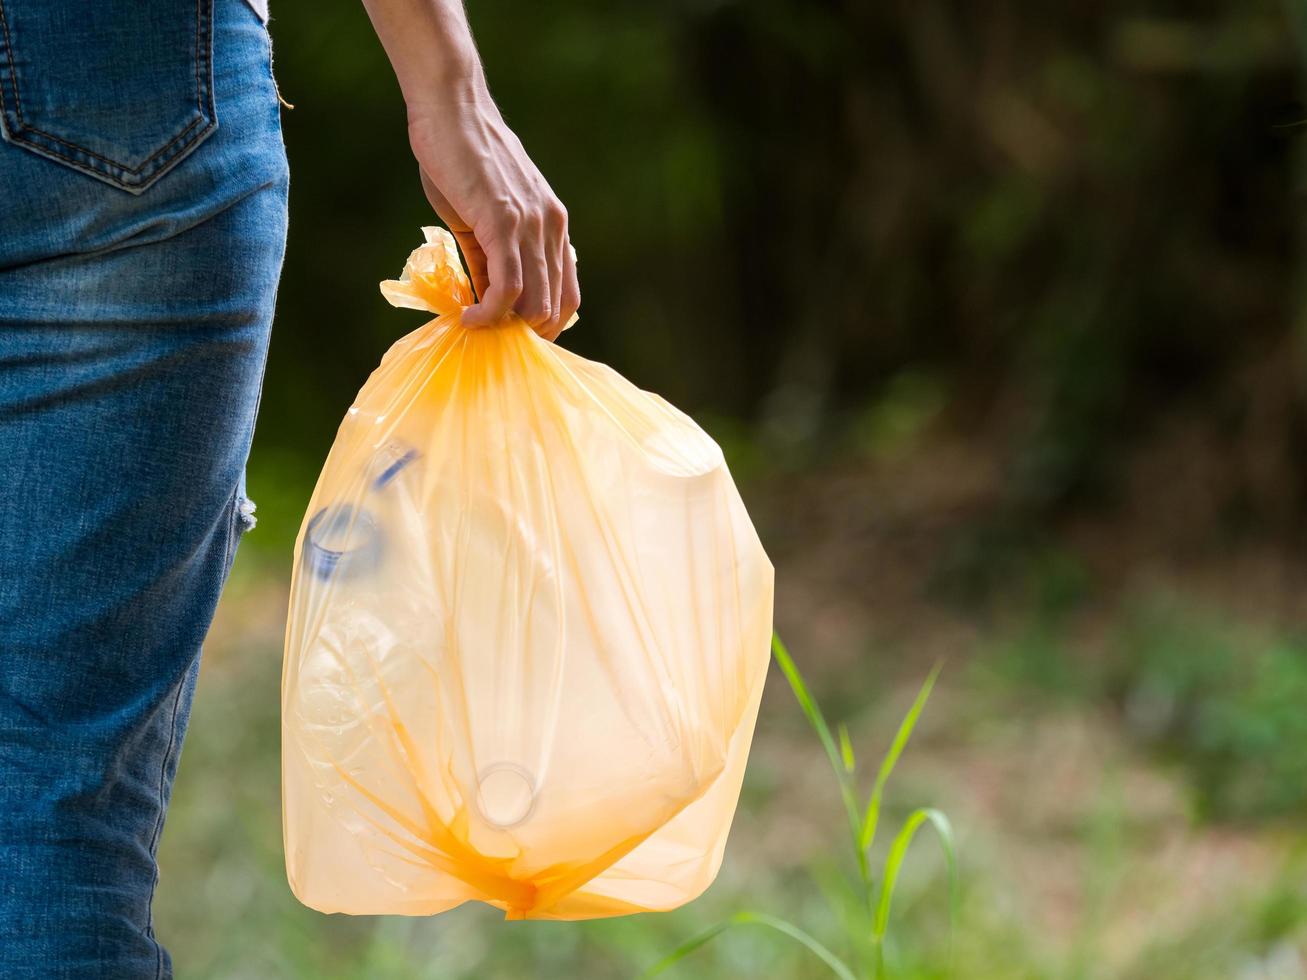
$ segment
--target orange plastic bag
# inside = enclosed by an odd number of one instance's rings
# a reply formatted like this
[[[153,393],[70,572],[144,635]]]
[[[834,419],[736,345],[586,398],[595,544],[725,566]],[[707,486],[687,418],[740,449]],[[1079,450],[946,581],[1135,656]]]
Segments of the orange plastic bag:
[[[521,320],[470,330],[458,318],[474,297],[449,233],[429,227],[399,280],[381,283],[391,304],[429,310],[439,317],[396,342],[359,393],[336,437],[297,539],[283,677],[283,815],[288,881],[302,903],[327,912],[432,914],[475,898],[501,908],[512,918],[578,919],[675,908],[700,894],[717,874],[738,796],[769,659],[774,574],[715,443],[684,414],[605,367],[538,338]]]

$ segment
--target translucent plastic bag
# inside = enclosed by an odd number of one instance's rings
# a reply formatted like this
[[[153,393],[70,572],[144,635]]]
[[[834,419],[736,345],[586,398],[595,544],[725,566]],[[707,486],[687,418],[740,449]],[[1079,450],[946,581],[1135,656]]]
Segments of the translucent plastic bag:
[[[715,878],[736,804],[769,659],[774,575],[715,443],[682,413],[609,369],[540,339],[519,319],[491,328],[465,329],[458,315],[474,299],[449,233],[429,228],[399,280],[381,283],[389,302],[440,314],[393,346],[350,407],[322,472],[297,541],[283,677],[283,815],[288,878],[302,903],[330,912],[432,914],[474,898],[503,909],[510,918],[577,919],[674,908],[699,895]]]

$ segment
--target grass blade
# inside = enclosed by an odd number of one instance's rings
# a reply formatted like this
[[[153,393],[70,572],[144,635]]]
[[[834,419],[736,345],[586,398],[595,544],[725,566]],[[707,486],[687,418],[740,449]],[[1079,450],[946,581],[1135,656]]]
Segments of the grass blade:
[[[733,920],[726,920],[711,927],[701,932],[676,948],[664,958],[653,965],[642,974],[642,978],[650,978],[662,973],[674,965],[692,954],[725,931],[733,924]]]
[[[901,723],[889,750],[883,758],[867,807],[862,817],[858,841],[859,850],[864,853],[870,850],[875,838],[884,788],[913,731],[937,680],[943,664],[937,664],[924,681],[913,704]]]
[[[801,707],[820,740],[836,775],[847,814],[858,860],[860,875],[864,881],[870,880],[865,849],[858,847],[861,819],[857,801],[852,784],[845,769],[844,758],[817,703],[808,690],[794,661],[778,635],[773,632],[772,643],[773,655],[791,687]]]
[[[851,969],[828,949],[803,929],[783,919],[762,913],[742,912],[732,918],[741,924],[752,923],[768,927],[790,937],[803,945],[826,964],[840,980],[857,980]]]
[[[784,919],[766,914],[745,911],[737,913],[726,920],[702,932],[679,947],[644,973],[643,977],[648,978],[658,975],[699,949],[728,929],[741,925],[760,925],[778,932],[798,942],[823,961],[840,980],[858,980],[847,965],[809,933],[798,926]]]
[[[840,754],[845,772],[851,775],[855,772],[856,764],[852,745],[846,725],[841,723],[838,728]]]
[[[841,784],[845,783],[842,757],[821,710],[808,690],[794,661],[778,635],[773,634],[772,643],[773,655],[790,685],[801,707],[820,740],[833,768],[840,780]]]
[[[874,922],[874,933],[877,949],[878,976],[883,976],[883,944],[888,925],[891,906],[898,875],[907,852],[918,830],[924,824],[928,823],[935,829],[945,856],[949,877],[950,909],[950,935],[956,926],[958,895],[958,877],[955,839],[950,820],[940,811],[933,808],[920,808],[911,813],[892,843],[886,861],[881,889]]]

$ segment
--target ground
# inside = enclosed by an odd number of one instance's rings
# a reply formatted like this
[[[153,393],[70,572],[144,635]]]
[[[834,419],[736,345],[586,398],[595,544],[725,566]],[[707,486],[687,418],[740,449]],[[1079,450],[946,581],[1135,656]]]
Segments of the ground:
[[[1146,507],[1135,496],[1016,534],[1004,527],[1001,456],[992,445],[940,438],[906,451],[877,454],[805,473],[757,473],[744,482],[745,495],[778,569],[777,625],[833,721],[845,721],[863,769],[873,768],[931,664],[944,662],[941,679],[887,793],[889,829],[914,805],[944,809],[957,831],[963,888],[951,955],[957,977],[1286,980],[1307,976],[1307,845],[1296,692],[1307,689],[1301,634],[1307,566],[1271,538],[1191,542],[1184,532],[1204,505],[1203,453],[1145,454],[1126,473],[1150,487],[1166,472],[1177,492]],[[206,650],[199,695],[163,843],[156,926],[185,977],[442,978],[631,977],[698,930],[744,907],[798,921],[843,956],[865,949],[865,929],[849,927],[843,882],[852,864],[834,782],[821,751],[779,672],[769,681],[741,806],[722,873],[708,895],[677,913],[588,924],[504,924],[492,910],[466,907],[430,920],[325,917],[298,907],[285,884],[280,852],[277,693],[286,600],[283,557],[251,546],[242,553]],[[945,875],[937,847],[923,834],[908,860],[895,907],[887,960],[895,977],[942,977],[950,943]],[[822,965],[779,935],[747,927],[730,931],[668,973],[675,978],[820,977]]]

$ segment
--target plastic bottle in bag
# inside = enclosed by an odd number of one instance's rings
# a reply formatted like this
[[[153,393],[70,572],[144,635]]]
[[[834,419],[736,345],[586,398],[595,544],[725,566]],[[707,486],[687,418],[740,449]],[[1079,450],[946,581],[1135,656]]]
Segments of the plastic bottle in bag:
[[[769,659],[774,574],[715,443],[684,414],[605,367],[542,340],[517,318],[493,327],[466,329],[459,314],[474,298],[449,233],[431,227],[398,280],[381,283],[389,302],[439,314],[394,345],[354,400],[329,454],[297,540],[283,678],[283,818],[288,878],[301,902],[327,912],[432,914],[474,899],[502,908],[510,918],[577,919],[674,908],[699,895],[717,874],[738,796]]]

